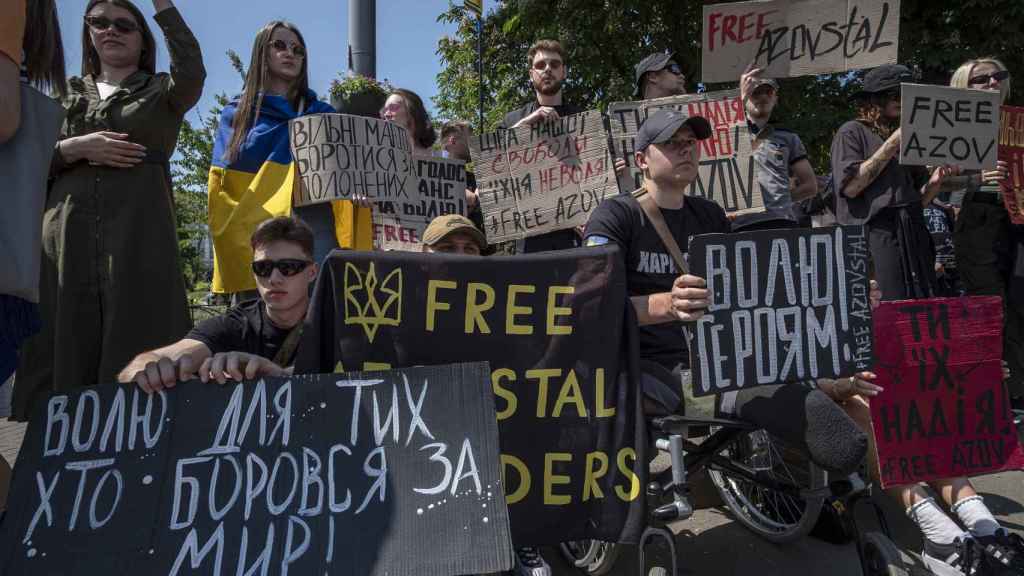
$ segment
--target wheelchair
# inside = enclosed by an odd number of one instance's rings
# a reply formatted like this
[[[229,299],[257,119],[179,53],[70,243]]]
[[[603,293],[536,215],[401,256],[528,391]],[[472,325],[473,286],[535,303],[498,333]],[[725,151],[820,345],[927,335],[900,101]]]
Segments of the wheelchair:
[[[787,544],[807,536],[816,525],[826,499],[833,495],[832,506],[837,509],[848,533],[853,534],[864,575],[908,575],[913,562],[892,543],[883,512],[870,500],[870,488],[855,474],[848,478],[831,480],[826,471],[814,465],[800,452],[750,424],[739,420],[712,418],[696,418],[673,415],[649,419],[648,426],[655,448],[670,455],[670,468],[652,475],[646,490],[651,517],[639,543],[639,574],[646,576],[676,576],[678,572],[674,535],[666,526],[670,523],[688,519],[695,513],[689,497],[688,477],[705,470],[717,492],[735,520],[759,537],[777,544]],[[562,542],[560,551],[568,563],[587,575],[598,576],[610,573],[625,545],[593,540]],[[877,530],[862,533],[853,510],[863,504],[873,508],[877,519]],[[648,570],[648,549],[658,543],[668,559],[661,558]]]

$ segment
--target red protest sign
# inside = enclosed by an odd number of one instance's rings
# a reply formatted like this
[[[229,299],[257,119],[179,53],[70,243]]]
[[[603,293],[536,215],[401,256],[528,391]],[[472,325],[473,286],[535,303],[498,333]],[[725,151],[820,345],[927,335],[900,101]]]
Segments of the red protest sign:
[[[886,389],[871,401],[872,424],[877,445],[883,487],[961,476],[973,476],[1005,469],[1010,464],[1019,469],[1024,460],[1002,381],[1002,303],[1000,297],[984,297],[884,302],[874,313],[877,383]]]
[[[1002,183],[1004,203],[1012,221],[1016,224],[1024,224],[1024,108],[1019,107],[1001,106],[998,154],[998,159],[1006,161],[1009,166],[1009,178]]]

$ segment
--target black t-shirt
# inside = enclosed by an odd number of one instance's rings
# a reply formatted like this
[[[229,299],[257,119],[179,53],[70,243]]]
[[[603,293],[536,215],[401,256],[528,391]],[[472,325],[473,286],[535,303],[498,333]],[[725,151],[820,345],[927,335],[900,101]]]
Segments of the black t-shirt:
[[[506,114],[500,126],[502,128],[508,129],[538,109],[541,106],[535,100],[517,109]],[[585,110],[574,105],[564,103],[553,107],[560,117],[564,117],[584,112]]]
[[[627,274],[627,289],[630,296],[639,296],[671,291],[674,280],[680,275],[670,254],[636,199],[629,195],[622,195],[605,200],[591,215],[586,229],[584,245],[590,246],[614,242],[623,249]],[[674,210],[661,209],[666,224],[685,257],[690,237],[710,233],[729,233],[730,225],[722,208],[710,201],[700,198],[687,196],[683,208]],[[685,366],[689,363],[681,322],[671,322],[640,327],[640,353],[643,358],[655,361],[670,369],[682,362]]]
[[[186,338],[202,342],[214,353],[238,351],[259,355],[270,360],[274,360],[291,329],[278,327],[267,316],[264,302],[260,299],[253,299],[242,303],[232,308],[222,315],[205,320],[192,329]],[[294,353],[283,365],[290,365],[294,357]]]

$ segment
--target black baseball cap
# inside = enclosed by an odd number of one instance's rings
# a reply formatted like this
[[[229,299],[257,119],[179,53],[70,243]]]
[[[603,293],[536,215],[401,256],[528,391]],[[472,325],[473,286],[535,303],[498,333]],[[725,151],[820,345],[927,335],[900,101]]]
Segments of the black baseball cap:
[[[901,83],[913,81],[913,75],[909,68],[905,66],[897,64],[887,64],[875,68],[868,72],[864,77],[861,89],[852,96],[854,98],[875,94],[883,93],[893,89],[898,89]]]
[[[665,68],[674,56],[674,52],[659,52],[647,56],[638,63],[635,68],[635,78],[636,88],[635,95],[638,97],[642,95],[642,88],[641,81],[642,77],[646,72],[659,71]]]
[[[649,115],[647,119],[641,125],[635,140],[634,151],[639,152],[644,150],[651,144],[658,144],[668,141],[684,123],[689,126],[699,141],[711,137],[712,129],[710,124],[703,116],[689,116],[677,110],[663,108]]]

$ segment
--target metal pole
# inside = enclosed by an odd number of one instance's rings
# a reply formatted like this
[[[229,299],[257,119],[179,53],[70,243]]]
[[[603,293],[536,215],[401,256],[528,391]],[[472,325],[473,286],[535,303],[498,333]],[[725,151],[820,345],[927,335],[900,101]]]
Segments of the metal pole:
[[[484,93],[483,62],[483,30],[482,13],[477,20],[478,44],[478,66],[479,88],[479,124],[478,133],[483,133],[484,129]]]
[[[349,0],[349,26],[348,30],[349,47],[350,72],[372,78],[376,78],[376,62],[375,58],[376,44],[376,0]]]

